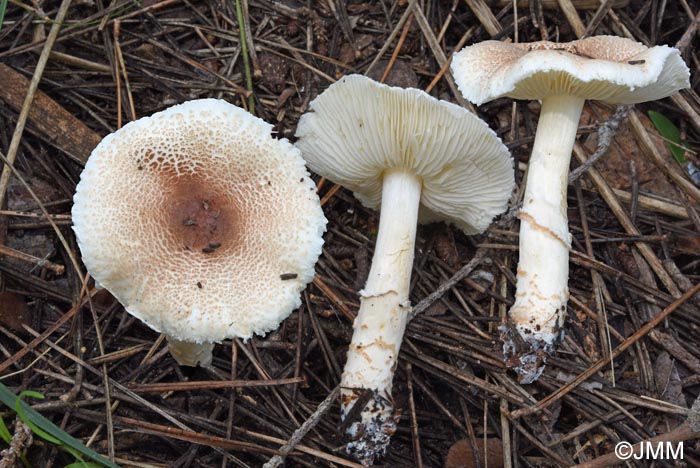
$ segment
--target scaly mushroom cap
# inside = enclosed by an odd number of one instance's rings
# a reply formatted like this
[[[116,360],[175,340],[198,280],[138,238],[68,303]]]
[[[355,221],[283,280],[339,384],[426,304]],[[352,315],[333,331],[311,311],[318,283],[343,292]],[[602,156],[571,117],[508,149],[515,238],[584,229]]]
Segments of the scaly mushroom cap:
[[[273,329],[300,304],[300,292],[313,277],[315,263],[320,253],[326,224],[315,189],[298,151],[287,141],[270,137],[271,125],[222,100],[204,99],[184,103],[130,123],[107,137],[95,148],[85,167],[75,195],[72,217],[83,260],[91,275],[110,291],[128,311],[156,330],[181,341],[214,342],[231,337],[247,338]]]
[[[383,172],[389,169],[408,168],[422,179],[420,222],[444,221],[453,223],[468,234],[482,233],[495,216],[505,211],[514,183],[511,157],[507,149],[493,131],[477,117],[459,106],[436,99],[417,89],[406,89],[387,86],[360,75],[349,75],[333,84],[309,104],[311,111],[302,116],[297,128],[298,145],[311,170],[350,189],[365,206],[377,209],[381,202]]]
[[[555,95],[572,95],[587,99],[599,100],[615,104],[631,104],[659,99],[689,86],[689,71],[677,49],[663,45],[650,48],[628,39],[612,36],[595,36],[567,43],[557,43],[545,41],[529,43],[507,43],[496,41],[487,41],[466,47],[454,55],[451,66],[456,83],[465,97],[478,105],[499,97],[533,100]]]

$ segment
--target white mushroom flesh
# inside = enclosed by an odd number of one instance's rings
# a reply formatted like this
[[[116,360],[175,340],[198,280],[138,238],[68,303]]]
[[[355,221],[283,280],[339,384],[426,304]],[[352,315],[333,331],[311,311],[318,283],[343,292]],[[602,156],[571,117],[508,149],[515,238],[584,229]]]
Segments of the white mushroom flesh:
[[[352,74],[332,86],[310,103],[312,112],[303,115],[297,129],[298,145],[312,170],[354,191],[356,196],[365,206],[377,208],[381,205],[380,223],[374,257],[367,284],[361,293],[361,306],[354,325],[354,332],[342,381],[342,418],[357,417],[350,425],[348,432],[352,439],[346,448],[365,464],[371,464],[376,456],[384,452],[395,429],[397,420],[391,395],[393,378],[403,334],[410,309],[409,289],[417,221],[445,221],[453,223],[469,234],[482,232],[496,215],[504,211],[513,185],[512,162],[506,148],[484,122],[460,107],[433,98],[419,90],[394,88],[377,83],[365,77]],[[359,412],[355,403],[367,392],[371,393],[369,400]]]
[[[365,433],[374,438],[367,443],[371,446],[385,446],[396,429],[397,419],[394,410],[391,391],[394,373],[410,309],[409,292],[422,181],[411,171],[401,170],[391,170],[384,174],[382,188],[382,205],[378,235],[371,267],[365,287],[360,293],[361,305],[353,327],[354,331],[341,381],[341,399],[345,416],[351,411],[363,391],[372,390],[374,394],[371,403],[362,410],[360,419],[349,426],[348,433],[352,439],[358,439]]]
[[[285,140],[271,138],[271,125],[235,106],[216,99],[193,100],[131,123],[105,138],[92,153],[81,176],[74,199],[73,224],[87,271],[121,302],[126,310],[168,337],[181,364],[211,362],[211,344],[232,337],[246,338],[275,329],[300,303],[300,292],[313,277],[315,262],[320,254],[326,222],[314,186],[298,150]]]
[[[548,353],[561,336],[568,297],[569,252],[571,245],[571,236],[568,229],[566,196],[569,165],[584,99],[568,96],[555,96],[543,99],[538,128],[549,128],[549,132],[537,132],[528,166],[527,178],[522,208],[520,212],[519,256],[515,301],[509,312],[509,318],[523,339],[533,347],[533,354],[526,354],[522,359],[535,360]],[[534,363],[517,361],[518,368],[529,368],[533,364],[540,372],[527,374],[521,383],[529,383],[531,378],[536,378],[544,367]],[[506,355],[515,355],[515,349],[506,349]]]
[[[543,370],[545,361],[562,335],[568,295],[568,263],[570,243],[566,213],[567,177],[571,154],[584,101],[590,99],[619,104],[629,104],[663,98],[689,85],[689,71],[677,50],[667,46],[647,47],[631,40],[612,36],[597,36],[567,43],[541,42],[516,44],[488,41],[470,46],[455,54],[452,64],[453,73],[460,90],[469,100],[478,104],[503,96],[519,99],[541,99],[542,106],[528,171],[525,193],[521,213],[520,241],[515,303],[509,312],[509,322],[502,330],[507,364],[518,372],[521,383],[529,383],[537,379]]]

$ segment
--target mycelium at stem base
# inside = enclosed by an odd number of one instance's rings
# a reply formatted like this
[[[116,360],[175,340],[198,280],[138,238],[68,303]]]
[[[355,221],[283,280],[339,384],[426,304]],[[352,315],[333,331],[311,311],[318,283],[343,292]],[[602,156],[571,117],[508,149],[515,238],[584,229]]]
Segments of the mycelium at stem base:
[[[371,464],[376,456],[384,453],[398,422],[391,395],[393,375],[396,367],[399,350],[410,310],[409,291],[421,190],[421,179],[410,172],[401,170],[392,170],[384,174],[379,229],[371,268],[365,288],[361,292],[361,306],[354,323],[354,331],[341,384],[342,416],[344,420],[357,402],[362,400],[364,392],[371,391],[371,397],[359,414],[359,419],[349,425],[347,432],[352,440],[348,445],[348,451],[354,454],[363,464]]]
[[[529,163],[523,205],[519,215],[521,223],[519,239],[519,257],[515,301],[509,312],[507,324],[502,328],[506,363],[518,372],[520,382],[526,384],[535,381],[542,372],[547,358],[560,339],[569,295],[568,289],[569,257],[571,238],[568,229],[566,191],[570,159],[584,102],[582,98],[571,96],[554,96],[543,99],[538,127]]]

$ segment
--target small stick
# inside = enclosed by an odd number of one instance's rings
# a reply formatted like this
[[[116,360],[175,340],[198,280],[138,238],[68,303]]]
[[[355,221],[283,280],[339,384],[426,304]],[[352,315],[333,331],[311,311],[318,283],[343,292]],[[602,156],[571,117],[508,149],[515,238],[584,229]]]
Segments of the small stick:
[[[444,66],[448,60],[444,52],[440,46],[422,9],[416,0],[409,0],[410,8],[432,52],[440,67]],[[463,96],[458,90],[452,74],[447,70],[444,76],[451,90],[456,101],[462,106],[476,114],[476,108],[467,100]]]
[[[454,54],[452,54],[438,72],[433,79],[425,89],[425,93],[430,93],[449,68]],[[473,34],[477,27],[473,27],[468,29],[464,35],[460,39],[454,48],[454,52],[461,50],[464,46],[468,40]]]
[[[675,45],[676,48],[680,50],[682,55],[686,55],[687,50],[686,50],[695,37],[700,26],[700,11],[693,19],[691,23],[677,43]]]
[[[395,63],[403,45],[407,36],[413,21],[413,14],[408,19],[404,26],[394,51],[386,67],[380,80],[381,83],[384,83],[391,71]]]
[[[329,189],[320,201],[321,206],[324,206],[334,195],[342,186],[339,184],[335,184],[334,186]],[[320,189],[320,185],[319,183],[319,187]]]
[[[700,191],[685,175],[678,167],[678,165],[669,161],[661,154],[641,120],[637,111],[629,112],[629,121],[632,129],[644,153],[652,159],[660,169],[664,172],[686,193],[696,201],[700,203]]]
[[[636,236],[641,235],[641,233],[631,220],[615,196],[613,191],[602,176],[595,169],[591,168],[588,172],[589,176],[598,190],[601,196],[606,202],[613,213],[628,234]],[[663,267],[660,261],[652,249],[645,243],[639,243],[635,244],[652,268],[658,277],[673,297],[680,297],[680,291]],[[573,154],[581,163],[585,162],[587,158],[582,148],[579,144],[575,144]],[[630,118],[635,115],[632,111]]]
[[[363,74],[369,75],[374,66],[378,63],[381,58],[388,49],[393,41],[399,33],[399,32],[411,14],[411,9],[407,8],[394,29],[384,43],[384,44],[368,67]]]
[[[482,0],[465,0],[465,2],[470,9],[478,19],[480,23],[490,36],[494,36],[501,32],[503,29],[497,19],[493,14],[488,5]]]
[[[49,327],[40,335],[36,337],[13,355],[0,364],[0,376],[12,365],[17,362],[41,343],[45,341],[48,337],[65,323],[69,321],[88,301],[88,296],[92,297],[99,291],[93,287],[85,297],[69,310],[63,314],[60,318]]]
[[[598,144],[594,153],[582,164],[577,168],[570,172],[568,180],[569,184],[573,183],[577,179],[597,161],[606,154],[609,147],[618,129],[620,124],[627,116],[630,106],[618,106],[614,113],[598,130]]]
[[[0,176],[0,206],[3,206],[4,201],[9,183],[11,172],[10,166],[14,164],[24,130],[36,92],[51,51],[58,35],[60,29],[71,3],[71,0],[63,0],[60,6],[50,30],[37,64],[20,112],[14,132],[7,153],[7,166],[4,167]]]
[[[116,66],[115,74],[117,78],[118,87],[118,91],[120,91],[120,83],[119,79],[120,73],[123,74],[125,88],[130,109],[131,119],[133,121],[137,119],[133,97],[133,95],[127,72],[126,65],[123,56],[121,46],[119,41],[121,21],[115,19],[114,26],[114,46]],[[119,109],[121,109],[121,101],[118,101]]]
[[[346,318],[352,322],[355,319],[356,313],[352,312],[344,303],[322,279],[318,276],[315,276],[313,280],[313,284],[319,288],[326,296],[330,301],[331,303],[335,305]]]
[[[38,218],[44,219],[47,217],[43,214],[35,213],[27,211],[0,210],[0,215],[13,216],[19,217]],[[62,220],[71,221],[71,215],[67,214],[50,214],[49,217],[54,220]]]
[[[586,380],[606,365],[610,359],[614,359],[648,333],[672,313],[686,302],[700,290],[700,282],[671,304],[655,317],[644,325],[637,331],[629,337],[611,352],[609,358],[604,358],[598,361],[570,382],[534,405],[511,412],[510,416],[514,419],[534,413],[546,408],[566,395],[574,388]]]
[[[411,430],[413,445],[415,464],[416,468],[423,468],[423,465],[420,446],[420,440],[414,398],[413,386],[412,367],[411,363],[406,363],[405,365],[407,376],[407,383],[409,395],[409,406],[411,421]]]
[[[1,452],[2,458],[0,461],[0,468],[11,468],[15,466],[20,466],[19,459],[26,461],[22,458],[22,454],[33,444],[33,431],[24,423],[20,417],[16,417],[14,431],[12,438],[9,443],[9,447]]]
[[[606,2],[601,2],[600,6],[597,10],[593,17],[589,22],[582,36],[580,37],[587,37],[592,35],[597,28],[601,22],[609,12],[613,6],[614,1],[608,1]]]
[[[292,435],[288,442],[279,449],[279,453],[266,462],[262,468],[277,468],[282,464],[287,456],[301,441],[309,431],[317,425],[321,418],[328,410],[336,399],[340,390],[340,386],[336,386],[330,394],[320,403],[315,411],[309,417]]]
[[[254,101],[253,88],[250,58],[248,50],[247,42],[246,23],[244,18],[240,0],[236,0],[235,4],[236,10],[236,15],[239,28],[239,32],[241,52],[244,62],[244,69],[246,85],[246,88],[249,93],[247,102],[248,106],[248,111],[255,116]]]
[[[586,28],[583,23],[575,7],[570,0],[556,0],[562,12],[566,18],[577,38],[582,38],[586,33]]]
[[[304,381],[304,377],[295,377],[291,378],[262,380],[236,380],[214,381],[193,381],[181,382],[161,383],[139,384],[131,385],[127,388],[137,393],[155,393],[181,391],[199,390],[208,389],[237,388],[260,387],[286,385],[301,383]]]
[[[62,265],[56,264],[49,261],[44,258],[39,258],[3,245],[0,245],[0,255],[5,255],[28,263],[39,267],[49,269],[57,275],[63,275],[65,271],[65,267]]]
[[[459,3],[459,0],[454,0],[451,8],[438,34],[437,39],[438,42],[442,42],[443,39],[446,33],[455,13],[457,7]],[[459,50],[456,46],[454,50]],[[517,24],[517,19],[515,21]]]
[[[409,315],[409,321],[413,319],[445,294],[450,289],[471,273],[471,271],[479,265],[486,253],[486,249],[479,248],[469,262],[459,270],[450,278],[439,286],[436,290],[423,299],[414,307],[412,309]]]

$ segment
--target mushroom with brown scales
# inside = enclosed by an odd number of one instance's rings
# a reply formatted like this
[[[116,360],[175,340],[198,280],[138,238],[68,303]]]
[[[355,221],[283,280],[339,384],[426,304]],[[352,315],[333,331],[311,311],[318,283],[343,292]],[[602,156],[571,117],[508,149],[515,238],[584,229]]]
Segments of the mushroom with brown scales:
[[[296,148],[287,141],[271,138],[271,125],[222,100],[206,99],[187,102],[130,123],[102,140],[90,156],[77,187],[72,212],[74,228],[85,265],[92,276],[124,305],[127,311],[167,337],[170,352],[181,365],[210,365],[214,343],[233,337],[246,338],[272,330],[300,304],[300,292],[313,277],[315,262],[320,255],[326,223],[314,185]]]
[[[677,49],[666,46],[647,47],[631,40],[612,36],[597,36],[566,43],[543,42],[525,43],[509,43],[487,41],[470,46],[455,54],[451,65],[454,77],[462,94],[477,105],[499,97],[542,100],[541,111],[529,164],[522,209],[520,213],[519,259],[515,300],[503,329],[504,349],[507,364],[515,369],[521,383],[529,383],[537,379],[544,368],[546,359],[561,338],[568,296],[568,261],[571,242],[566,213],[567,176],[579,121],[585,100],[590,99],[615,104],[632,104],[663,98],[689,86],[689,72]]]
[[[398,419],[393,407],[391,389],[399,351],[410,310],[409,289],[413,261],[417,222],[450,221],[469,235],[483,232],[495,216],[505,211],[514,182],[512,163],[508,150],[486,124],[473,114],[456,105],[438,100],[419,90],[390,87],[359,75],[350,75],[339,80],[310,103],[310,111],[301,117],[297,130],[298,146],[313,171],[351,190],[366,207],[381,209],[378,233],[371,267],[366,285],[360,293],[361,303],[341,382],[342,420],[358,414],[360,419],[349,421],[348,433],[352,439],[347,448],[364,464],[371,464],[375,457],[385,451]],[[362,408],[352,409],[360,401]]]

